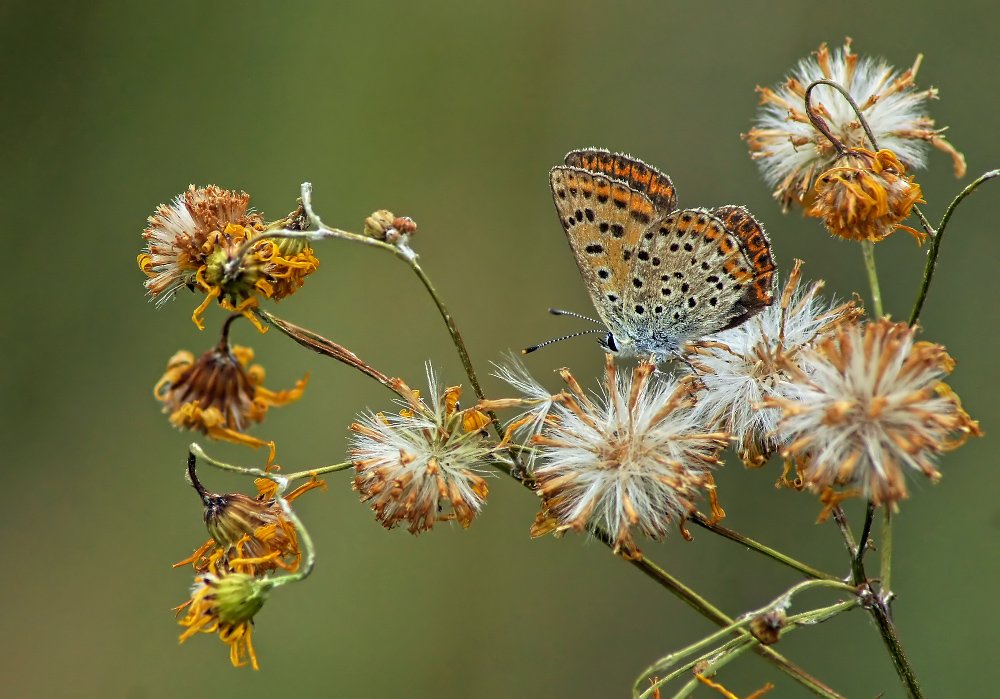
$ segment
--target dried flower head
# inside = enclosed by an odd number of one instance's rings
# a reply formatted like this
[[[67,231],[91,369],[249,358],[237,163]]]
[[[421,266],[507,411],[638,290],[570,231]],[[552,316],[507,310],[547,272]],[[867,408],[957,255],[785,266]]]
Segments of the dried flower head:
[[[307,377],[297,382],[294,388],[281,391],[273,391],[262,386],[266,371],[259,365],[251,365],[254,356],[253,349],[236,345],[229,346],[225,330],[220,343],[197,359],[190,351],[180,350],[169,360],[166,371],[154,387],[154,396],[164,404],[163,411],[170,414],[170,422],[177,428],[203,432],[211,438],[259,447],[268,443],[244,433],[251,423],[262,421],[270,406],[280,406],[299,399],[305,388]]]
[[[147,276],[146,287],[159,305],[170,298],[183,286],[207,294],[191,318],[203,330],[202,315],[213,299],[217,299],[224,308],[245,314],[260,329],[259,321],[247,311],[257,304],[257,295],[278,300],[292,293],[302,285],[304,278],[318,267],[318,261],[305,240],[271,239],[263,235],[265,228],[261,216],[249,210],[249,194],[224,190],[212,185],[200,189],[191,185],[187,191],[177,197],[170,206],[160,205],[143,233],[148,248],[137,257],[140,268]]]
[[[774,304],[744,324],[688,345],[687,364],[699,378],[701,386],[694,412],[698,423],[716,426],[734,436],[741,460],[751,468],[763,466],[779,445],[775,431],[779,413],[776,409],[761,407],[765,399],[786,396],[792,377],[785,364],[797,365],[800,352],[842,324],[853,322],[863,313],[853,302],[838,304],[826,301],[818,295],[823,286],[823,281],[813,282],[806,289],[799,286],[801,261],[797,260],[783,291],[779,304]]]
[[[187,629],[180,634],[181,644],[198,633],[218,633],[220,640],[230,647],[230,660],[235,668],[249,664],[256,670],[260,669],[252,643],[252,626],[253,618],[266,601],[271,586],[269,582],[256,579],[252,575],[227,569],[217,555],[212,561],[210,571],[201,573],[196,576],[189,601],[177,608],[178,613],[186,608],[188,613],[178,622]]]
[[[656,540],[665,538],[672,521],[682,526],[685,518],[695,510],[694,501],[701,491],[714,488],[710,470],[721,463],[717,457],[730,439],[725,432],[706,432],[693,415],[694,376],[681,380],[655,373],[654,365],[639,364],[630,375],[618,376],[612,355],[606,355],[604,394],[595,402],[589,398],[567,369],[560,372],[568,387],[553,407],[552,418],[532,441],[542,450],[534,476],[543,505],[532,531],[535,536],[554,531],[604,529],[614,542],[615,551],[632,556],[636,551],[633,529]]]
[[[257,496],[252,497],[239,493],[216,494],[208,491],[197,478],[195,459],[191,454],[188,464],[189,479],[204,503],[204,520],[211,538],[189,557],[174,564],[174,568],[190,564],[198,571],[206,570],[210,561],[219,553],[224,564],[236,559],[242,559],[244,572],[259,576],[279,568],[291,572],[298,569],[301,559],[297,533],[294,524],[289,521],[279,501],[276,484],[268,478],[256,478]],[[324,481],[314,478],[284,496],[285,502],[290,503],[306,492],[327,486]]]
[[[902,229],[914,236],[918,242],[923,242],[925,235],[911,227],[902,224],[916,203],[923,202],[921,188],[912,177],[905,177],[905,168],[891,151],[883,149],[877,152],[859,148],[847,152],[837,160],[833,167],[820,175],[816,183],[813,203],[806,213],[810,216],[821,218],[831,234],[851,240],[881,241],[897,229]]]
[[[807,87],[816,80],[827,79],[842,85],[858,104],[880,147],[891,150],[908,169],[923,167],[928,143],[952,157],[956,177],[963,177],[966,169],[964,157],[948,142],[926,112],[927,102],[937,96],[936,89],[917,90],[914,81],[923,56],[918,56],[910,69],[900,72],[882,60],[852,54],[849,38],[842,48],[831,52],[825,43],[809,58],[803,60],[784,83],[774,88],[757,88],[762,104],[754,128],[743,136],[766,181],[775,188],[774,195],[786,211],[792,203],[809,205],[814,179],[832,167],[839,154],[836,146],[813,126],[805,112],[804,100]],[[852,106],[833,88],[821,84],[811,94],[813,108],[827,123],[835,137],[848,149],[871,146]]]
[[[370,502],[378,520],[388,529],[404,521],[408,523],[408,529],[413,535],[431,529],[437,521],[455,520],[467,528],[485,503],[488,492],[486,481],[478,473],[484,472],[489,463],[498,459],[480,431],[488,420],[476,407],[460,410],[458,403],[460,387],[450,387],[440,393],[434,371],[428,363],[429,402],[421,400],[417,392],[403,386],[400,392],[408,398],[400,403],[406,407],[398,414],[370,413],[349,427],[354,433],[351,452],[357,474],[353,484],[364,502]],[[452,512],[443,512],[449,504]]]
[[[859,325],[844,325],[802,353],[803,370],[791,365],[789,369],[798,376],[787,396],[769,398],[765,403],[780,410],[779,429],[786,444],[781,455],[796,462],[805,485],[820,492],[839,486],[859,488],[863,495],[875,503],[894,503],[907,496],[905,473],[910,468],[936,481],[940,476],[933,462],[940,453],[959,447],[970,436],[980,434],[979,426],[963,409],[957,397],[941,379],[953,370],[954,362],[941,345],[913,340],[917,331],[906,324],[882,319]]]
[[[494,410],[512,408],[520,408],[521,412],[506,423],[503,445],[515,437],[523,444],[528,444],[535,435],[540,434],[548,420],[552,407],[558,396],[553,395],[531,376],[522,362],[515,355],[509,355],[504,365],[494,364],[496,371],[492,374],[512,387],[522,396],[518,398],[486,400],[480,402],[479,407],[484,410]],[[529,451],[525,465],[529,474],[532,472],[537,456],[537,451]]]

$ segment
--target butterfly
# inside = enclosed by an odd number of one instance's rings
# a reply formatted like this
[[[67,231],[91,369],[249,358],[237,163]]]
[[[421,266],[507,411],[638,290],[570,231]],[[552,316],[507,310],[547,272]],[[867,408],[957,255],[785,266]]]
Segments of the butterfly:
[[[724,206],[711,209],[677,209],[675,188],[669,177],[636,158],[599,149],[571,150],[563,164],[550,170],[550,183],[555,206],[589,295],[608,333],[600,342],[607,351],[625,356],[649,356],[658,362],[679,351],[683,343],[738,326],[773,303],[775,265],[765,230],[743,206]]]

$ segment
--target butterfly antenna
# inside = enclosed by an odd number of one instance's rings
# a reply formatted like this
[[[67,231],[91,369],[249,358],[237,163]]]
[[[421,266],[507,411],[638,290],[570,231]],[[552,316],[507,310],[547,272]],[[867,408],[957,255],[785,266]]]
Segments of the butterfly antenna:
[[[549,308],[548,310],[550,314],[558,316],[569,316],[588,321],[603,326],[602,322],[587,316],[566,310],[554,308]]]
[[[589,334],[607,332],[602,328],[600,329],[594,329],[577,332],[560,337],[548,340],[538,344],[530,346],[521,350],[521,354],[526,355],[544,347],[561,341]]]

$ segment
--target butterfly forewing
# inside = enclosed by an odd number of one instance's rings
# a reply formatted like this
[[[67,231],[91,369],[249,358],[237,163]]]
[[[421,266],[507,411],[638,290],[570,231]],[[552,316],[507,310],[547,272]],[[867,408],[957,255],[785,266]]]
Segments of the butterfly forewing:
[[[564,161],[567,166],[579,168],[597,174],[602,174],[612,179],[624,182],[632,189],[641,192],[647,196],[661,215],[665,215],[676,208],[676,193],[672,182],[668,176],[642,161],[627,155],[613,153],[603,149],[582,149],[569,152]]]
[[[625,324],[622,281],[631,265],[641,235],[655,217],[656,211],[648,197],[609,177],[572,167],[555,167],[550,174],[550,182],[557,211],[595,309],[612,332],[618,333]]]

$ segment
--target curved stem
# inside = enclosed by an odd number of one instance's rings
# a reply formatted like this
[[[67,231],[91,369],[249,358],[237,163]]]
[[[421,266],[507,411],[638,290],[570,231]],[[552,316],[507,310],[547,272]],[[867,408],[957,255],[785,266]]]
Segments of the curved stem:
[[[305,551],[302,565],[296,572],[271,579],[273,588],[281,585],[299,581],[309,576],[314,569],[316,557],[314,545],[308,532],[285,498],[279,494],[277,500],[284,514],[293,525]],[[279,489],[281,484],[273,475],[269,478],[279,484]]]
[[[713,522],[700,513],[696,512],[689,517],[691,521],[701,527],[725,538],[744,545],[753,550],[774,560],[798,571],[811,578],[823,580],[840,580],[835,576],[821,571],[754,540],[738,532]]]
[[[804,95],[805,111],[812,124],[834,145],[840,156],[849,150],[846,145],[833,135],[824,119],[813,111],[811,101],[811,93],[818,85],[826,85],[838,91],[851,106],[864,130],[875,151],[879,150],[877,142],[872,131],[859,106],[846,88],[834,81],[826,79],[821,79],[812,82],[806,89]]]
[[[286,474],[249,467],[240,466],[220,461],[210,456],[196,443],[190,443],[189,448],[189,470],[192,458],[196,457],[219,469],[258,478],[266,478],[277,481],[283,480],[287,483],[303,478],[316,476],[346,470],[353,466],[353,462],[345,462]]]
[[[1000,175],[1000,168],[985,173],[971,183],[956,196],[954,200],[950,203],[943,216],[936,232],[932,238],[931,245],[925,266],[920,288],[908,321],[911,326],[916,323],[922,310],[936,266],[942,237],[953,213],[960,203],[983,183]]]

